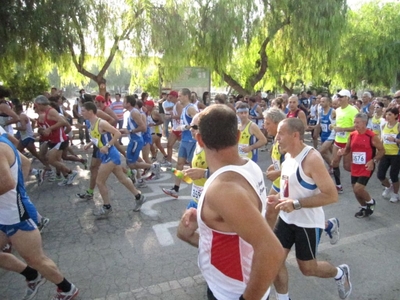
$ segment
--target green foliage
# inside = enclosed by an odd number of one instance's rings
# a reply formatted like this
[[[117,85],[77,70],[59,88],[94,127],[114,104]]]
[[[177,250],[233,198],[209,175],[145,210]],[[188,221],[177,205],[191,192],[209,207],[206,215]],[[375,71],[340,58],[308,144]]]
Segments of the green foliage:
[[[49,90],[49,84],[48,80],[45,76],[37,74],[29,73],[24,72],[23,70],[19,70],[11,75],[4,83],[11,91],[11,98],[18,98],[22,102],[28,102],[38,95],[44,92]]]
[[[399,38],[400,26],[399,20],[400,16],[400,3],[384,3],[372,2],[364,5],[357,11],[350,12],[348,26],[341,42],[341,50],[337,64],[333,65],[333,76],[334,81],[337,85],[350,86],[367,86],[384,87],[388,88],[393,85],[393,81],[400,69],[400,42]]]

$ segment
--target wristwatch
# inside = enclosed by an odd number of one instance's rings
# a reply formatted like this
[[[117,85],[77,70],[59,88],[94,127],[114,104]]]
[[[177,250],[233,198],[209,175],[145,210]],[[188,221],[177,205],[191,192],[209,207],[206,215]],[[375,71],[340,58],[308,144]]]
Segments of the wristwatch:
[[[298,210],[302,208],[302,206],[300,202],[298,202],[300,201],[296,199],[294,200],[293,201],[293,206],[295,210]]]
[[[108,148],[111,148],[111,146],[108,142],[105,146]]]

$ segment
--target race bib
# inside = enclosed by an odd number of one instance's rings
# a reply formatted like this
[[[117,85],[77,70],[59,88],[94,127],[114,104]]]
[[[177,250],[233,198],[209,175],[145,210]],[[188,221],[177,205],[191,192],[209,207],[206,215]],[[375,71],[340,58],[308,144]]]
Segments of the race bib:
[[[238,147],[239,151],[239,155],[241,156],[245,156],[245,158],[248,154],[248,152],[245,152],[243,149],[249,146],[248,144],[239,144]]]
[[[192,191],[191,195],[193,199],[194,199],[198,202],[203,191],[204,187],[195,185],[196,184],[192,184]]]
[[[328,132],[329,130],[328,129],[328,125],[326,124],[320,124],[322,132]]]
[[[274,170],[278,170],[276,171],[280,170],[280,162],[276,160],[273,160],[273,162]]]
[[[377,124],[373,123],[372,125],[372,129],[375,130],[380,130],[380,124]]]
[[[346,132],[337,132],[336,135],[340,137],[345,138],[346,136]]]
[[[396,138],[396,134],[384,134],[383,137],[383,143],[386,144],[397,144],[394,139],[394,141],[389,141],[388,138],[391,137]]]
[[[366,153],[364,152],[353,152],[352,155],[353,160],[353,164],[364,165],[366,164]]]
[[[98,147],[99,141],[98,139],[91,137],[90,139],[95,146]]]

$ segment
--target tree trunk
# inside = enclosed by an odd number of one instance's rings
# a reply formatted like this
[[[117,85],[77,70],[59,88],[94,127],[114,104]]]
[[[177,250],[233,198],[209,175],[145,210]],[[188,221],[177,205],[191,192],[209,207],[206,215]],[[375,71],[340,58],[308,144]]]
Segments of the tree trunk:
[[[223,72],[222,74],[220,73],[222,76],[225,82],[233,89],[240,94],[245,95],[249,94],[252,92],[245,89],[234,79],[229,75]]]

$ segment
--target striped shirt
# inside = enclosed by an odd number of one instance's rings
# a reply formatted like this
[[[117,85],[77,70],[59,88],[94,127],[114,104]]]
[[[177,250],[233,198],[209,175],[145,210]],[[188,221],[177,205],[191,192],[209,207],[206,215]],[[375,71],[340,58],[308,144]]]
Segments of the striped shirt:
[[[110,106],[110,107],[114,112],[117,116],[118,120],[120,121],[124,119],[124,113],[123,115],[124,110],[123,103],[122,101],[114,101]]]

